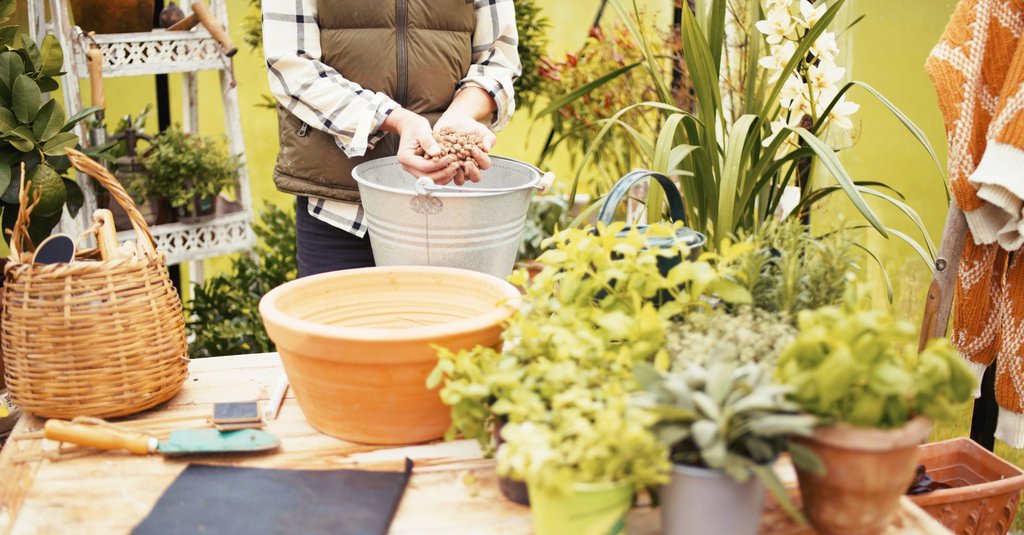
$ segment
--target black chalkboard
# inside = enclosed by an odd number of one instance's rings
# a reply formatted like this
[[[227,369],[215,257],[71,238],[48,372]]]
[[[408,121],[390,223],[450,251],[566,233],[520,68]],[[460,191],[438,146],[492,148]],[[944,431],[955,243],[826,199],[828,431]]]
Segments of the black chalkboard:
[[[383,535],[387,532],[411,474],[412,462],[407,459],[404,472],[386,472],[343,470],[286,470],[213,466],[194,464],[187,467],[164,493],[150,513],[132,532],[137,535],[222,534],[268,535],[288,533],[346,535]]]

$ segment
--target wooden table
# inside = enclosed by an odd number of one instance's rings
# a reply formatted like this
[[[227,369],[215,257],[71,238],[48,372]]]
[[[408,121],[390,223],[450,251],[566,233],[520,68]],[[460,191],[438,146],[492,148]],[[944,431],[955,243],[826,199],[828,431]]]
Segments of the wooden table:
[[[496,486],[493,460],[484,459],[475,442],[465,441],[396,448],[380,448],[349,443],[320,434],[307,424],[295,400],[289,394],[278,417],[266,429],[282,439],[280,452],[247,458],[191,458],[198,462],[239,466],[301,469],[350,468],[400,470],[406,456],[415,462],[414,473],[390,530],[396,534],[532,534],[529,509],[504,500]],[[44,534],[71,533],[110,534],[127,533],[144,518],[188,461],[105,452],[70,459],[17,462],[57,448],[55,442],[39,439],[17,440],[17,436],[41,430],[43,420],[25,415],[18,423],[0,456],[0,534]],[[162,407],[134,417],[143,418],[210,413],[214,402],[267,399],[283,372],[276,353],[197,360],[191,363],[191,374],[181,393]],[[895,524],[887,534],[945,534],[949,532],[906,499]],[[770,500],[763,517],[762,532],[779,535],[811,533],[795,525]],[[629,533],[645,535],[660,532],[657,510],[640,506],[631,513]]]

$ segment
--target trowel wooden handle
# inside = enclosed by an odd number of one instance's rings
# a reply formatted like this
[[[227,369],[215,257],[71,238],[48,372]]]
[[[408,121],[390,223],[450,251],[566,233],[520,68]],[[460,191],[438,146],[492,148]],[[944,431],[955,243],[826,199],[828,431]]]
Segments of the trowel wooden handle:
[[[113,215],[111,211],[107,209],[99,209],[94,212],[94,221],[99,224],[97,235],[97,242],[102,260],[112,260],[120,256],[119,245],[116,233],[116,227],[113,220]]]
[[[52,419],[47,421],[44,427],[44,435],[47,439],[105,450],[119,450],[123,449],[137,455],[145,455],[155,450],[151,438],[143,434],[108,427],[80,424],[75,424],[65,421]]]
[[[233,43],[225,30],[216,19],[205,3],[196,1],[191,4],[194,13],[213,38],[220,43],[227,57],[231,57],[237,53],[238,49]]]
[[[91,92],[91,98],[92,106],[105,110],[105,97],[102,80],[103,60],[103,55],[101,50],[96,47],[91,47],[85,53],[87,60]]]

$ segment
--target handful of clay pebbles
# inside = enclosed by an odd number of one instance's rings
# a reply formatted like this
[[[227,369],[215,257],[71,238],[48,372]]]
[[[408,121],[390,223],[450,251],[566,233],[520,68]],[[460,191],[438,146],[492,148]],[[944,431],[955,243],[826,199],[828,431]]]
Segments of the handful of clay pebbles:
[[[461,166],[463,171],[468,175],[471,170],[479,171],[478,165],[471,153],[471,149],[475,147],[482,151],[486,152],[481,139],[478,135],[469,133],[460,133],[451,128],[444,128],[433,135],[441,149],[441,153],[429,158],[436,162],[446,156],[450,156]],[[427,157],[424,149],[421,147],[416,149],[415,153],[419,156]]]

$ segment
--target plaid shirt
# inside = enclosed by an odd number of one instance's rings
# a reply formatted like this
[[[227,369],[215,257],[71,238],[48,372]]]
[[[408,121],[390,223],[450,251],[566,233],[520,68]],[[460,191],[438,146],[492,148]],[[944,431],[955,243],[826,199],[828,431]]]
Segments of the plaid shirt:
[[[379,129],[387,117],[399,105],[387,95],[364,89],[321,61],[322,55],[317,17],[317,0],[262,0],[264,46],[271,91],[283,107],[310,126],[333,135],[339,147],[349,157],[362,156],[386,134]],[[518,39],[513,0],[475,0],[477,22],[472,41],[472,65],[456,90],[469,86],[483,88],[494,98],[497,109],[491,125],[492,130],[498,131],[507,124],[515,108],[513,82],[521,71],[517,49]],[[367,233],[360,205],[310,197],[309,210],[314,217],[361,237]]]

